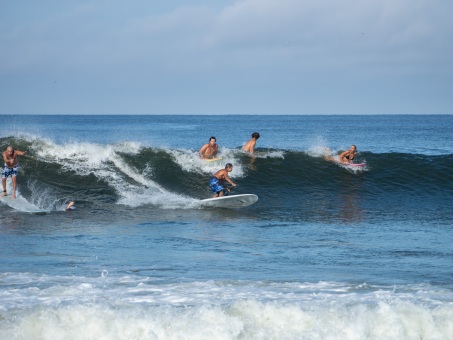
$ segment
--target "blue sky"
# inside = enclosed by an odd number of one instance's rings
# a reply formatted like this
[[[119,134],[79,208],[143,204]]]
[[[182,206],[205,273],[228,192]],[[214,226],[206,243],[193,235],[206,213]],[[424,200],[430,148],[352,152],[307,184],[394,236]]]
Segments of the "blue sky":
[[[139,0],[126,1],[106,0],[51,0],[0,0],[0,114],[453,114],[453,0],[296,0],[189,1]]]

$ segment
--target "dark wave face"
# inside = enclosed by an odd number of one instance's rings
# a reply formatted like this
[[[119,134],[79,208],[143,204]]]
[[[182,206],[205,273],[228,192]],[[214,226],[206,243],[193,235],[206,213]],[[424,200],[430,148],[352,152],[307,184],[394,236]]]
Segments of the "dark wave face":
[[[263,218],[293,221],[338,219],[344,221],[378,220],[384,218],[446,222],[452,218],[451,207],[453,192],[453,155],[432,156],[397,153],[378,154],[367,152],[359,153],[356,161],[367,163],[364,168],[353,169],[325,160],[323,151],[257,150],[257,157],[253,158],[237,149],[222,149],[222,161],[209,163],[199,159],[196,151],[184,149],[147,148],[134,143],[126,143],[111,145],[99,145],[91,143],[79,143],[59,145],[40,139],[28,141],[24,139],[14,139],[13,144],[19,149],[29,150],[28,155],[20,157],[21,170],[18,179],[19,193],[40,207],[52,211],[63,210],[65,202],[76,199],[78,209],[97,213],[135,209],[204,209],[198,205],[198,200],[212,196],[208,186],[208,180],[211,174],[224,167],[226,161],[235,165],[230,177],[239,185],[232,193],[253,193],[259,195],[259,202],[246,209],[248,213],[258,214]],[[0,146],[4,150],[12,139],[1,139]]]

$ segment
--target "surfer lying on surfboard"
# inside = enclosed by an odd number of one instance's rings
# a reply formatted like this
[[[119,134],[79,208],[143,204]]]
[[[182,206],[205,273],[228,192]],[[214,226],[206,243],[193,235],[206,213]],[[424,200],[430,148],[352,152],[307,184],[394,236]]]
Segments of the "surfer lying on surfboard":
[[[350,149],[342,152],[338,157],[338,159],[333,158],[330,154],[330,150],[329,148],[325,148],[326,152],[325,156],[326,160],[338,162],[346,164],[354,163],[353,162],[357,152],[357,149],[355,145],[351,145]]]
[[[230,183],[233,187],[236,187],[236,184],[228,177],[228,173],[232,171],[233,167],[234,166],[230,163],[225,164],[225,169],[222,169],[218,171],[210,178],[209,183],[211,189],[214,193],[214,197],[222,197],[224,194],[224,190],[231,191],[225,184],[225,180]]]

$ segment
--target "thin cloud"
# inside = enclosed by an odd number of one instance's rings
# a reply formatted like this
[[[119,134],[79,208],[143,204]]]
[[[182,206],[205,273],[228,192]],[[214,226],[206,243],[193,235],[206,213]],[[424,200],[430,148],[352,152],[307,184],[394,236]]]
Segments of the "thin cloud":
[[[73,89],[84,88],[79,93],[94,93],[90,87],[96,84],[98,92],[110,99],[108,89],[116,86],[115,91],[119,93],[135,90],[136,96],[144,89],[152,88],[163,98],[172,98],[173,92],[190,93],[213,91],[219,98],[225,93],[239,104],[248,98],[242,91],[252,89],[257,97],[274,95],[276,103],[285,103],[279,107],[300,107],[301,101],[297,88],[304,88],[305,101],[310,92],[319,91],[313,98],[320,98],[323,94],[318,89],[330,88],[338,93],[338,98],[353,97],[355,88],[369,83],[370,92],[362,96],[374,97],[374,93],[393,87],[397,78],[401,82],[428,77],[433,85],[441,75],[443,84],[451,82],[453,48],[450,41],[453,34],[453,26],[449,17],[453,7],[453,2],[445,0],[371,0],[367,1],[351,0],[283,0],[279,1],[259,0],[226,1],[213,3],[208,1],[170,3],[137,0],[132,3],[105,0],[95,1],[64,1],[53,7],[44,8],[31,0],[22,13],[18,4],[10,2],[0,17],[0,87],[16,79],[35,79],[36,83],[49,77],[62,79],[57,84],[70,83]],[[158,104],[155,97],[153,105],[167,106],[168,102]],[[205,98],[191,101],[207,103]],[[26,89],[26,84],[20,83],[21,88]]]
[[[137,10],[119,22],[114,18],[120,13],[111,13],[109,1],[95,5],[90,3],[82,4],[63,12],[50,15],[43,23],[24,24],[3,31],[1,37],[3,71],[37,66],[67,65],[91,69],[99,67],[103,69],[130,62],[150,60],[164,69],[168,59],[170,69],[183,60],[197,69],[203,66],[196,61],[207,54],[221,65],[239,66],[238,59],[242,59],[246,67],[262,67],[279,61],[293,63],[300,57],[309,65],[318,68],[324,65],[329,69],[337,64],[342,67],[348,59],[364,63],[371,59],[369,54],[373,54],[376,59],[388,63],[393,58],[408,56],[407,50],[413,50],[411,62],[416,62],[421,56],[439,58],[435,55],[446,48],[439,44],[452,33],[451,25],[447,23],[441,5],[436,11],[430,1],[377,1],[307,1],[285,0],[279,1],[247,0],[234,3],[220,10],[206,6],[176,8],[168,13],[154,15]],[[115,11],[121,11],[121,7],[117,6]]]

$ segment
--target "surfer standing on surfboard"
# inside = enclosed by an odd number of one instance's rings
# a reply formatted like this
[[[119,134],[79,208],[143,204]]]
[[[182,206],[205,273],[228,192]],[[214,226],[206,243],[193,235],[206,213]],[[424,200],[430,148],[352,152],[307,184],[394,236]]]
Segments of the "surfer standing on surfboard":
[[[214,193],[214,197],[222,197],[224,194],[224,190],[226,190],[230,193],[230,189],[225,184],[225,180],[230,183],[233,187],[236,187],[236,184],[228,177],[228,173],[232,171],[233,170],[233,166],[230,162],[225,165],[225,169],[222,169],[218,171],[210,178],[209,183],[211,189]]]
[[[25,155],[26,151],[15,150],[12,146],[8,146],[6,150],[3,153],[3,159],[5,163],[2,173],[2,180],[3,190],[2,197],[7,196],[6,185],[6,180],[9,175],[12,179],[13,188],[12,199],[16,199],[16,177],[18,173],[19,168],[17,156]]]
[[[355,145],[351,145],[350,149],[342,152],[338,157],[338,160],[330,156],[330,149],[328,148],[324,149],[326,150],[326,154],[325,158],[330,161],[334,161],[347,164],[352,163],[356,155],[357,151],[357,149]]]
[[[214,158],[216,155],[218,151],[218,146],[216,143],[216,138],[213,136],[211,136],[208,144],[203,145],[199,151],[200,157],[203,159],[207,159]]]

